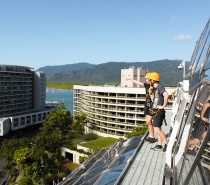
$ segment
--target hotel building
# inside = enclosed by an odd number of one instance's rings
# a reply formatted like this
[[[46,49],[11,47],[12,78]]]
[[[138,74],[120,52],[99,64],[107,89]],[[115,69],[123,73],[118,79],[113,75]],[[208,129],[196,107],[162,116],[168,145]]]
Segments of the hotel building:
[[[114,138],[124,137],[127,133],[132,131],[135,126],[140,125],[145,125],[146,122],[144,114],[145,88],[141,88],[137,87],[137,85],[130,81],[126,81],[126,77],[129,76],[134,79],[143,82],[146,72],[147,71],[140,68],[129,67],[129,69],[121,69],[121,86],[86,86],[74,85],[74,97],[73,110],[75,114],[82,112],[86,114],[89,120],[85,128],[86,133],[90,132],[94,132],[101,136],[110,137],[116,137]],[[166,110],[172,108],[173,101],[169,101]],[[166,89],[170,95],[174,88],[166,88]]]
[[[1,103],[0,110],[0,136],[4,136],[11,130],[16,130],[36,124],[42,123],[52,109],[45,109],[46,89],[45,85],[46,83],[46,77],[44,73],[40,72],[36,72],[31,68],[22,66],[4,65],[0,65],[0,105]]]

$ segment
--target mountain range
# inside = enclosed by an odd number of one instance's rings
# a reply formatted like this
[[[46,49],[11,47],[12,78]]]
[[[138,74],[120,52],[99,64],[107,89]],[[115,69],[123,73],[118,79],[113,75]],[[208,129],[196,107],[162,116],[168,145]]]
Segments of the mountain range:
[[[165,59],[163,60],[159,60],[148,62],[109,62],[95,65],[88,63],[78,63],[62,65],[52,66],[47,66],[39,68],[38,71],[42,71],[46,74],[47,82],[67,82],[71,83],[78,82],[95,83],[99,84],[108,83],[120,83],[121,73],[121,69],[128,68],[131,66],[140,67],[143,69],[148,69],[148,71],[155,71],[160,73],[161,77],[161,83],[165,85],[177,85],[178,82],[182,81],[183,75],[183,71],[178,69],[178,65],[183,61],[181,60],[171,60]],[[187,61],[186,66],[190,65]]]

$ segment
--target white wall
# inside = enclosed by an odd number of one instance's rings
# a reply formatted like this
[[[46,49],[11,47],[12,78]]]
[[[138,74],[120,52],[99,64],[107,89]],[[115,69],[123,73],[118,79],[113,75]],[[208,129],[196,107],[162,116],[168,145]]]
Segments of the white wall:
[[[82,153],[80,153],[76,151],[71,150],[67,148],[61,147],[61,155],[65,157],[65,153],[67,153],[65,152],[73,154],[73,163],[81,164],[79,162],[79,160],[80,156],[84,156],[88,157],[88,156]]]
[[[46,95],[46,77],[44,73],[42,72],[37,72],[39,71],[35,72],[34,73],[34,109],[39,110],[44,109],[45,105]]]
[[[10,119],[8,118],[0,118],[0,136],[4,136],[5,135],[9,132],[10,128]]]
[[[143,68],[139,67],[135,69],[135,68],[136,67],[132,66],[127,69],[121,69],[121,86],[124,87],[140,87],[140,86],[134,83],[130,80],[126,80],[126,77],[129,77],[133,79],[141,82],[145,82],[145,78],[144,78],[146,74],[147,71],[142,69]]]

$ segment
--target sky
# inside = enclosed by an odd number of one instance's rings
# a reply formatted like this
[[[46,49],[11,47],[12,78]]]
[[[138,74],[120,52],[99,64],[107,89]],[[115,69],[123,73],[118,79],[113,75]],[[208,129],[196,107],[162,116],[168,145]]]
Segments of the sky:
[[[174,1],[160,0],[0,0],[0,64],[26,66],[36,69],[46,66],[52,66],[70,64],[85,62],[92,64],[97,64],[106,63],[111,61],[118,62],[147,62],[164,59],[168,59],[172,60],[176,59],[190,61],[196,42],[199,38],[210,17],[209,10],[210,4],[210,0],[178,0]]]

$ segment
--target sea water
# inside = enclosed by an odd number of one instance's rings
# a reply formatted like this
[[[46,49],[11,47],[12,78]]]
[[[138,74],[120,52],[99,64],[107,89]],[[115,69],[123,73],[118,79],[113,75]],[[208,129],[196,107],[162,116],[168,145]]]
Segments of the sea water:
[[[67,108],[69,109],[71,114],[73,115],[73,90],[57,89],[47,89],[46,92],[46,101],[54,101],[63,102],[66,107]]]

